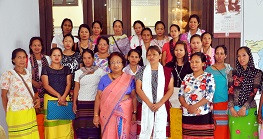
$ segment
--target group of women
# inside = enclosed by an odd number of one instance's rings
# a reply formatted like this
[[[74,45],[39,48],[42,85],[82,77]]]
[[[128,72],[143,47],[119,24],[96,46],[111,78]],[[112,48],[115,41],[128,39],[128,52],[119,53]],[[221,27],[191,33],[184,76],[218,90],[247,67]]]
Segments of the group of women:
[[[12,53],[12,62],[14,68],[3,73],[1,77],[2,101],[6,116],[9,138],[44,139],[61,138],[70,139],[75,138],[79,139],[94,138],[113,139],[117,138],[164,139],[168,137],[189,139],[194,138],[217,139],[258,138],[258,122],[262,123],[261,111],[263,100],[261,100],[258,113],[254,98],[257,92],[261,91],[262,71],[255,68],[250,48],[241,46],[237,51],[236,68],[234,69],[228,64],[224,62],[227,56],[227,48],[223,45],[216,46],[215,49],[211,47],[213,35],[198,28],[201,19],[196,15],[191,15],[188,22],[189,31],[181,35],[179,26],[175,24],[170,25],[170,36],[165,36],[165,24],[161,21],[157,21],[155,25],[156,37],[154,39],[150,28],[145,27],[142,21],[135,21],[133,25],[136,34],[130,37],[122,33],[123,23],[119,19],[113,22],[114,36],[107,37],[101,36],[102,24],[98,21],[92,22],[92,30],[85,24],[80,25],[78,32],[78,38],[73,37],[71,33],[73,25],[70,19],[64,19],[61,25],[62,33],[53,38],[49,57],[43,54],[43,43],[40,37],[32,37],[29,44],[30,56],[21,48],[15,49]],[[57,100],[59,105],[65,105],[69,102],[73,103],[72,110],[76,115],[75,120],[65,119],[47,119],[48,103],[51,100]],[[36,114],[34,109],[37,105],[35,100],[40,98],[40,111]],[[173,115],[173,108],[182,116]],[[173,128],[177,128],[179,132],[175,133]]]

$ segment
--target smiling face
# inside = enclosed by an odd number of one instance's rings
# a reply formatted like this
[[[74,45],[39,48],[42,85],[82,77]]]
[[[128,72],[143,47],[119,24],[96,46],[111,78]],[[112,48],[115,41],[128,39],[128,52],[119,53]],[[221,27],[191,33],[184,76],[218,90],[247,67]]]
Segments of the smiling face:
[[[102,33],[102,29],[99,24],[100,23],[94,23],[92,30],[93,34],[96,36],[100,35],[101,31]]]
[[[114,35],[117,36],[121,36],[122,34],[123,27],[122,26],[121,22],[117,21],[114,23],[113,29],[114,31]]]
[[[89,52],[85,52],[84,54],[83,52],[83,62],[86,67],[91,67],[93,65],[94,59],[90,53]]]
[[[71,50],[74,44],[74,40],[69,36],[66,36],[63,41],[63,43],[66,51],[67,50]]]
[[[33,41],[31,46],[30,47],[34,55],[35,54],[40,54],[42,50],[42,46],[40,40],[37,40],[37,39]]]
[[[115,55],[110,59],[110,66],[109,66],[112,72],[115,73],[121,72],[124,66],[122,63],[122,60],[119,56]]]
[[[174,53],[177,59],[183,59],[186,53],[184,47],[184,45],[182,44],[178,44],[175,46]]]
[[[201,57],[196,55],[195,55],[191,58],[190,62],[190,66],[193,71],[194,72],[198,72],[203,71],[203,67],[205,64],[205,62],[202,62]]]
[[[238,52],[238,56],[237,54],[238,61],[243,68],[246,69],[249,61],[249,56],[245,49],[243,48],[244,49],[240,49]]]
[[[109,45],[108,45],[106,40],[102,39],[101,38],[98,44],[98,52],[104,54],[104,53],[108,53],[108,51]]]
[[[90,35],[90,33],[88,29],[84,27],[81,28],[79,33],[80,37],[81,40],[85,40],[89,39]]]
[[[128,56],[128,60],[130,64],[131,65],[137,65],[139,63],[140,59],[139,54],[136,52],[130,52],[132,53]]]
[[[196,30],[197,29],[199,24],[196,18],[191,18],[189,22],[189,29],[192,30]]]
[[[151,32],[148,30],[144,30],[142,33],[142,39],[144,43],[150,43],[152,38]]]

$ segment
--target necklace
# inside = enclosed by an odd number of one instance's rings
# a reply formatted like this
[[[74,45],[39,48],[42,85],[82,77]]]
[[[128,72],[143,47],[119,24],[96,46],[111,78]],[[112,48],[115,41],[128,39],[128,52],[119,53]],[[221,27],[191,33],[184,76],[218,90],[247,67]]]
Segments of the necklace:
[[[176,84],[178,88],[180,85],[180,80],[182,83],[182,80],[180,76],[182,70],[184,65],[182,65],[182,66],[179,72],[178,72],[177,68],[177,64],[175,64],[174,68],[177,74],[178,79],[177,77],[177,83]]]

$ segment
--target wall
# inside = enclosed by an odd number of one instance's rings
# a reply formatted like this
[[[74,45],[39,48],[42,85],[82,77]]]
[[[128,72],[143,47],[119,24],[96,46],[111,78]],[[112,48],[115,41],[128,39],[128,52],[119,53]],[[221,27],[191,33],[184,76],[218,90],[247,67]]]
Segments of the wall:
[[[37,0],[25,0],[21,1],[13,0],[0,0],[0,21],[1,19],[0,25],[1,29],[0,38],[1,42],[0,61],[0,74],[1,74],[5,71],[11,68],[13,68],[11,61],[11,54],[14,49],[19,47],[24,49],[28,52],[29,52],[28,47],[29,41],[32,36],[39,36],[40,33],[39,28],[40,28],[39,23],[39,5]],[[0,99],[0,125],[3,126],[7,134],[7,128],[5,120],[5,114],[2,105],[2,99]]]

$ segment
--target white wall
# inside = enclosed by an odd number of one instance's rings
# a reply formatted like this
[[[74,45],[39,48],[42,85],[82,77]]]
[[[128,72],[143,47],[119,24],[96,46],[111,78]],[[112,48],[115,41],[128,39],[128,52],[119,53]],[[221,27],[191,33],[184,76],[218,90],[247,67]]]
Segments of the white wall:
[[[28,44],[29,46],[29,41],[32,36],[39,36],[40,33],[39,28],[40,30],[39,19],[39,7],[38,0],[0,0],[0,25],[1,29],[0,36],[1,47],[0,56],[0,74],[1,74],[5,71],[11,68],[13,68],[11,61],[11,54],[14,49],[19,48],[19,47],[25,49],[29,54]],[[3,126],[7,134],[7,128],[5,120],[5,114],[3,110],[2,104],[2,100],[0,98],[0,125]]]

